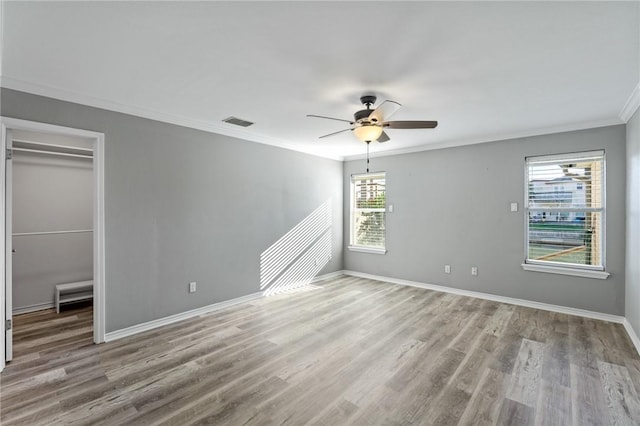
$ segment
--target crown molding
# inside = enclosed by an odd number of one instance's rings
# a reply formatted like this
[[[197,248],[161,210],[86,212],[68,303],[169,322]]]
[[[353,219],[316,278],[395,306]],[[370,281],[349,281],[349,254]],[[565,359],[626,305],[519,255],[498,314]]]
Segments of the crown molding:
[[[208,132],[232,137],[294,151],[315,156],[339,161],[343,161],[343,157],[339,156],[322,154],[312,150],[306,149],[302,146],[284,142],[278,139],[241,130],[232,125],[224,123],[216,123],[202,120],[198,120],[175,114],[158,111],[139,106],[122,104],[116,102],[62,89],[37,84],[5,76],[0,76],[0,87],[55,99],[126,114]]]
[[[625,123],[629,121],[640,105],[640,82],[633,90],[619,114],[620,119]]]
[[[272,146],[332,160],[343,161],[359,160],[365,158],[365,154],[349,155],[345,156],[325,154],[297,145],[266,136],[257,134],[234,128],[227,124],[198,120],[175,114],[158,111],[139,106],[123,104],[62,89],[37,84],[5,76],[0,76],[0,87],[107,110],[218,134]],[[626,123],[640,105],[640,83],[634,90],[617,118],[608,119],[526,130],[519,132],[485,135],[477,137],[447,141],[401,149],[375,152],[369,154],[370,158],[392,156],[448,148],[528,137],[579,130],[583,130]]]
[[[403,149],[374,152],[369,155],[370,158],[382,157],[406,154],[440,149],[494,142],[515,139],[547,135],[551,134],[568,132],[572,131],[585,130],[623,124],[625,123],[618,118],[578,123],[534,129],[530,129],[523,131],[510,133],[486,135],[475,138],[470,138],[436,143]],[[344,161],[360,160],[366,158],[366,155],[359,154],[344,157]]]

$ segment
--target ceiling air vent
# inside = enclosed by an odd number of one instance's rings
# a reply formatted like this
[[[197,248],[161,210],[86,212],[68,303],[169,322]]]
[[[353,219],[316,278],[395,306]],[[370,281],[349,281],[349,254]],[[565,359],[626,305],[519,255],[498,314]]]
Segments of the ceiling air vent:
[[[255,123],[232,116],[222,120],[222,121],[227,123],[244,127],[248,127],[254,124]]]

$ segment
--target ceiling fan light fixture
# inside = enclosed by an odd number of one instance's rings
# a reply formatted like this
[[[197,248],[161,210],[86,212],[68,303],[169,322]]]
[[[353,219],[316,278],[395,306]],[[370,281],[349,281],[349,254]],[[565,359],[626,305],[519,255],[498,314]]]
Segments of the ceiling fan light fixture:
[[[364,142],[370,141],[376,141],[381,135],[383,131],[382,127],[377,125],[371,124],[363,124],[353,129],[353,131],[358,139]]]
[[[324,135],[319,137],[320,139],[343,133],[351,130],[359,140],[367,143],[375,141],[382,143],[389,141],[390,139],[384,129],[432,129],[438,126],[438,121],[388,121],[389,117],[401,107],[400,103],[390,100],[386,100],[372,110],[371,107],[376,101],[376,97],[372,95],[366,95],[359,98],[366,108],[359,110],[354,113],[353,120],[348,120],[319,115],[306,115],[309,117],[327,119],[349,123],[351,127]]]

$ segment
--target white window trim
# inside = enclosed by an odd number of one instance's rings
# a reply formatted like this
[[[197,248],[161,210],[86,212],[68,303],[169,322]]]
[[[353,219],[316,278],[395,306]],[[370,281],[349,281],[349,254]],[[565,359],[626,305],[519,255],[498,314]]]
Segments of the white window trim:
[[[348,248],[351,251],[376,254],[381,254],[383,255],[387,253],[387,252],[386,248],[378,248],[363,246],[349,245]]]
[[[349,239],[350,243],[347,247],[349,251],[384,255],[387,253],[386,246],[386,230],[385,233],[385,247],[380,247],[362,246],[353,244],[353,214],[354,198],[355,196],[353,183],[355,179],[360,179],[364,177],[384,176],[386,184],[386,172],[369,172],[371,173],[351,174],[350,181],[349,220]],[[384,211],[385,213],[385,224],[386,222],[386,218],[387,208],[385,203]],[[375,209],[371,211],[380,211]]]
[[[601,240],[602,266],[595,267],[587,265],[564,264],[542,261],[539,262],[527,259],[529,237],[529,212],[530,210],[528,200],[529,191],[528,172],[529,174],[527,159],[532,157],[525,158],[524,201],[524,219],[525,223],[524,232],[525,236],[524,241],[525,262],[521,264],[522,269],[526,271],[549,273],[572,276],[600,279],[607,279],[610,275],[606,270],[606,161],[606,152],[603,150],[551,155],[543,156],[533,156],[539,161],[544,161],[546,160],[555,162],[564,159],[573,159],[588,158],[596,156],[603,156],[602,179],[602,206],[599,210],[602,216],[602,235]],[[582,211],[585,209],[574,209]]]
[[[606,279],[611,275],[607,272],[598,270],[581,269],[568,267],[564,267],[534,264],[530,263],[523,263],[521,266],[523,270],[536,272],[549,273],[564,275],[601,279]]]

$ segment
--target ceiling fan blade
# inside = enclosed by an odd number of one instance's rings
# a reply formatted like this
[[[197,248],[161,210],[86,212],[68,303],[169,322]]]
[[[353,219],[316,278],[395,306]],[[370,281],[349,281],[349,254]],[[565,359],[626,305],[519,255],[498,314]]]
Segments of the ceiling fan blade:
[[[401,104],[395,101],[385,100],[369,115],[369,120],[375,123],[379,123],[388,118],[398,110],[401,106]]]
[[[315,115],[308,114],[307,117],[310,117],[327,119],[345,122],[352,124],[354,124],[354,122],[353,121],[336,118],[330,117],[325,116]]]
[[[324,138],[328,137],[341,133],[352,130],[354,129],[350,128],[349,129],[345,129],[335,132],[318,137],[320,138]]]
[[[391,121],[387,122],[383,122],[383,126],[386,127],[398,129],[414,129],[433,128],[437,127],[438,123],[437,121]]]
[[[383,143],[389,141],[390,139],[388,135],[383,131],[381,135],[377,140],[379,143]]]

